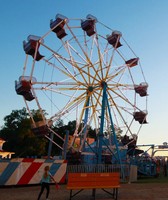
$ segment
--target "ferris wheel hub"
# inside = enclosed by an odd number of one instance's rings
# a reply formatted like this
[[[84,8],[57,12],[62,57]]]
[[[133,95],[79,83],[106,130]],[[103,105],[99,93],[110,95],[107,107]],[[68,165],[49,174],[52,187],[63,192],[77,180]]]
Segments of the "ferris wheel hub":
[[[94,88],[93,86],[89,86],[88,88],[88,92],[93,92]]]
[[[101,84],[100,84],[102,88],[107,87],[107,82],[103,81],[101,81]]]

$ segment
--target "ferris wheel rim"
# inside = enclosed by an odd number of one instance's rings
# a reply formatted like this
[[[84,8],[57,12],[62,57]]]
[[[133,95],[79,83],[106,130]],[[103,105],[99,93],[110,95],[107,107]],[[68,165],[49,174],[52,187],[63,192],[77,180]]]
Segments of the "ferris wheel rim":
[[[131,73],[132,66],[128,66],[125,62],[126,60],[116,45],[114,47],[110,46],[109,42],[106,37],[97,32],[95,27],[95,34],[88,39],[87,37],[86,31],[83,31],[83,47],[74,31],[82,27],[80,25],[74,27],[69,25],[70,19],[64,19],[51,29],[38,40],[38,44],[36,46],[35,57],[39,46],[40,45],[52,54],[48,58],[42,57],[41,61],[45,62],[47,66],[55,68],[66,76],[68,80],[55,81],[42,81],[38,80],[33,76],[37,61],[33,58],[31,72],[29,78],[34,96],[39,109],[42,110],[36,92],[39,90],[43,91],[44,93],[48,91],[57,93],[58,94],[69,97],[69,99],[65,105],[49,118],[54,121],[71,112],[75,112],[75,108],[82,105],[78,123],[81,123],[84,117],[84,112],[88,109],[92,109],[88,120],[89,124],[92,120],[95,121],[101,113],[102,97],[104,84],[107,84],[107,91],[108,95],[111,100],[111,106],[114,110],[115,108],[114,119],[117,115],[122,117],[124,123],[127,128],[126,135],[128,131],[132,134],[135,134],[130,131],[134,118],[135,111],[143,111],[136,104],[136,100],[132,101],[127,98],[122,91],[126,90],[135,92],[135,83]],[[43,42],[51,34],[53,30],[59,26],[64,21],[65,29],[71,33],[71,39],[68,41],[61,38],[61,47],[59,47],[59,52],[53,49]],[[124,112],[124,108],[132,117],[129,126],[120,112]],[[123,64],[117,65],[113,65],[116,53],[123,60]],[[123,78],[125,71],[128,71],[128,75],[131,80],[129,83],[120,82]],[[23,80],[27,80],[26,75],[25,77],[27,66],[28,56],[27,53],[22,77]],[[136,55],[121,34],[117,39],[117,43],[122,38],[134,55]],[[119,105],[118,102],[119,97],[126,104],[130,106],[127,111],[123,104]],[[105,27],[112,31],[113,30],[97,20],[96,24],[99,23]],[[145,83],[146,81],[141,65],[140,66],[141,72]],[[66,56],[61,55],[61,48],[67,53]],[[90,98],[91,105],[89,107],[86,103],[88,98]],[[100,42],[101,39],[106,43],[103,48]],[[80,92],[79,96],[75,96],[75,91]],[[94,56],[95,50],[97,50],[97,56],[95,59]],[[74,93],[70,95],[65,91],[70,91]],[[73,69],[67,69],[70,64]],[[137,98],[138,94],[135,93],[134,98]],[[111,71],[112,65],[115,70]],[[80,22],[85,19],[78,19]],[[139,125],[141,129],[143,123]],[[136,135],[138,135],[140,130],[138,130]],[[45,116],[43,116],[43,120],[45,120]],[[72,45],[77,44],[77,47]]]

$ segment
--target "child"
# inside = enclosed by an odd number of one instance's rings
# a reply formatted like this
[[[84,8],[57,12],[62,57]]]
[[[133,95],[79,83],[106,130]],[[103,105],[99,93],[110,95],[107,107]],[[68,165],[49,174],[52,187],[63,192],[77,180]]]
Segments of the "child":
[[[41,182],[41,188],[40,192],[38,196],[38,200],[40,200],[40,198],[45,188],[46,188],[47,191],[46,196],[46,200],[48,200],[48,198],[50,190],[50,186],[51,178],[57,185],[57,183],[54,179],[52,175],[50,174],[49,169],[50,169],[49,166],[45,166],[44,171]]]

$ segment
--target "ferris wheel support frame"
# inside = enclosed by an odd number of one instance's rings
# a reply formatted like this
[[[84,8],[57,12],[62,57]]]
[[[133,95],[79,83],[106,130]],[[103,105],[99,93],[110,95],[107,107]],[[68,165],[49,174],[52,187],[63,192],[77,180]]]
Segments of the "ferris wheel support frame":
[[[89,108],[88,108],[90,101],[90,96],[87,97],[86,106],[85,104],[86,107],[84,119],[84,128],[82,136],[81,134],[81,139],[84,140],[86,133],[87,135],[87,130],[88,126],[87,128],[87,122],[89,114]],[[82,149],[80,150],[85,149],[85,140],[83,143],[83,146],[81,147]]]
[[[102,161],[102,152],[103,138],[104,124],[105,112],[106,106],[109,114],[111,126],[112,132],[114,137],[114,141],[116,148],[117,154],[117,158],[120,165],[123,163],[121,163],[121,159],[120,152],[118,147],[118,143],[115,130],[113,122],[109,104],[107,94],[107,83],[104,82],[103,85],[103,92],[102,103],[101,118],[100,127],[98,146],[98,163],[99,165]]]

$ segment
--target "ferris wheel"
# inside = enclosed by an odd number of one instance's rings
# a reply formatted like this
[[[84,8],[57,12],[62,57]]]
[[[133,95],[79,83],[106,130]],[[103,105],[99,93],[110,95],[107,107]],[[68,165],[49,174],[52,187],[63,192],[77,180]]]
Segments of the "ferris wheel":
[[[26,41],[23,42],[23,46],[26,56],[22,74],[19,79],[15,84],[15,88],[18,95],[22,95],[32,120],[32,128],[37,135],[42,135],[51,140],[47,130],[60,137],[51,127],[57,120],[61,119],[65,122],[76,120],[76,129],[73,134],[73,143],[77,137],[83,138],[78,147],[80,151],[84,151],[84,144],[87,140],[88,128],[91,127],[95,130],[99,141],[98,148],[101,153],[103,144],[102,142],[103,138],[111,140],[111,145],[118,145],[118,135],[137,138],[143,124],[147,123],[146,117],[147,115],[147,90],[148,86],[141,65],[140,60],[123,37],[121,32],[110,28],[91,15],[87,15],[85,19],[69,19],[63,15],[57,14],[54,20],[50,20],[50,26],[48,32],[41,36],[29,35]],[[32,109],[39,110],[41,114],[41,120],[36,122],[31,113]],[[124,145],[129,141],[125,140]],[[47,112],[46,116],[43,111]]]

